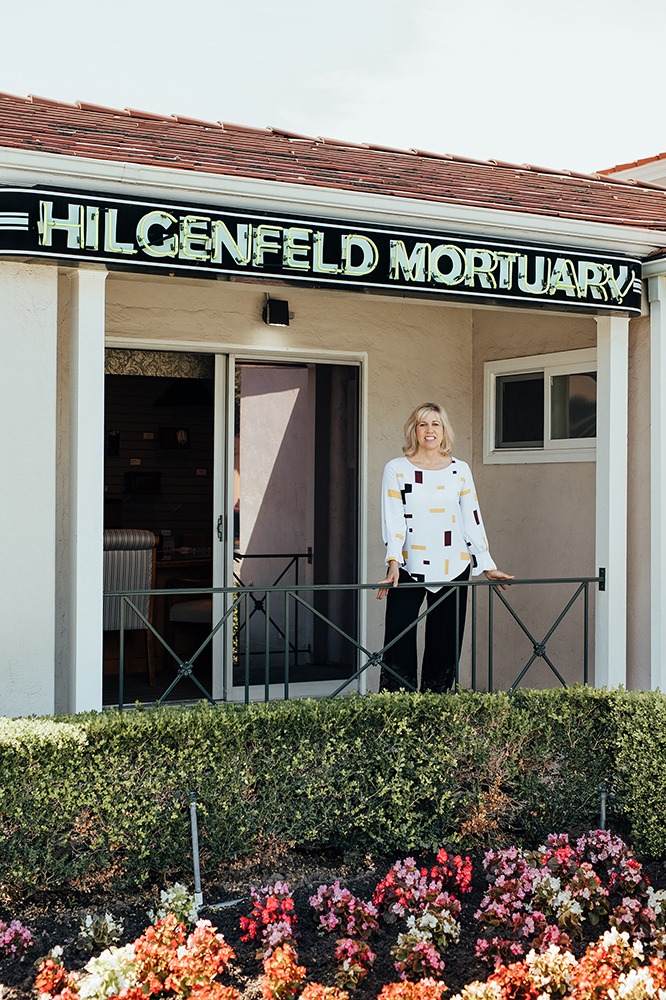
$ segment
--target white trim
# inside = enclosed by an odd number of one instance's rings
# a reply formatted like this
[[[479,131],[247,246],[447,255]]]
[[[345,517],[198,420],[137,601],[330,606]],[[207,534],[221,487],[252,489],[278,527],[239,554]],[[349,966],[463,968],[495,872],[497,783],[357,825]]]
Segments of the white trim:
[[[591,348],[492,361],[484,363],[483,464],[497,465],[573,462],[594,462],[596,455],[596,439],[566,440],[550,439],[550,407],[549,376],[589,370],[592,365],[596,370],[596,348]],[[544,446],[539,448],[495,449],[496,380],[499,375],[518,374],[523,372],[543,372],[545,381],[544,404]]]
[[[662,274],[649,280],[650,314],[650,398],[651,418],[650,441],[650,600],[650,649],[650,688],[666,691],[666,586],[664,572],[666,561],[666,275]]]
[[[635,180],[641,183],[652,183],[656,180],[662,181],[666,175],[666,161],[662,158],[648,163],[638,164],[631,165],[621,169],[615,168],[607,171],[607,176],[615,179],[628,181]]]
[[[597,321],[597,361],[598,379],[597,402],[596,533],[596,564],[606,569],[606,589],[597,593],[595,619],[595,687],[626,686],[627,583],[628,379],[628,318],[598,316]]]
[[[666,274],[666,257],[661,257],[655,260],[647,261],[643,262],[642,269],[644,278],[651,278]]]
[[[73,185],[83,191],[131,194],[135,197],[190,197],[200,204],[231,208],[248,206],[265,211],[286,210],[304,211],[323,218],[358,219],[373,223],[418,227],[427,225],[430,229],[511,238],[518,234],[524,239],[617,251],[642,256],[666,245],[666,230],[656,230],[636,225],[617,225],[516,211],[508,211],[339,189],[223,175],[33,151],[4,148],[2,152],[0,183],[6,185],[21,184]]]
[[[368,530],[369,518],[368,509],[369,495],[368,472],[369,385],[369,371],[368,356],[365,352],[359,362],[360,369],[359,388],[360,395],[359,406],[359,480],[358,513],[359,518],[358,535],[359,558],[358,579],[362,582],[367,581],[368,565]],[[368,610],[368,602],[376,595],[371,591],[360,591],[358,607],[359,642],[367,650]],[[366,669],[360,676],[357,683],[357,690],[359,694],[367,693],[368,674]],[[364,654],[357,650],[356,670],[361,667]]]
[[[102,595],[103,591],[103,550],[104,449],[103,444],[104,412],[104,347],[106,270],[79,269],[69,272],[71,287],[70,398],[70,429],[71,441],[70,464],[70,632],[69,707],[71,712],[102,709],[103,641]]]
[[[213,552],[213,587],[226,586],[232,578],[232,554],[228,542],[228,533],[233,523],[233,502],[234,456],[230,445],[229,421],[233,419],[233,383],[232,378],[233,356],[225,352],[217,352],[213,355],[215,368],[214,379],[214,428],[213,437],[214,447],[213,470],[213,522],[211,529]],[[223,666],[225,662],[230,663],[233,645],[232,629],[225,626],[212,639],[212,694],[214,699],[227,698],[227,677]],[[212,594],[212,622],[218,622],[230,606],[223,594]],[[223,519],[223,540],[218,537],[217,524],[220,515]]]
[[[138,334],[136,338],[123,336],[106,335],[105,346],[111,348],[201,353],[212,354],[233,354],[237,360],[256,360],[259,356],[262,360],[279,362],[286,360],[306,363],[314,361],[325,363],[367,365],[368,352],[353,352],[340,350],[320,349],[310,350],[306,347],[283,347],[279,348],[234,344],[216,341],[193,341],[183,340],[175,341],[146,337]]]

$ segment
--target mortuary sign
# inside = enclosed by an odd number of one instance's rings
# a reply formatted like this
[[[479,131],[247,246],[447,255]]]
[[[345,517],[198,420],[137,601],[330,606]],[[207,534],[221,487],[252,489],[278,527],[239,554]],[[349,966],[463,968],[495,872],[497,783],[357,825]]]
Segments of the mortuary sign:
[[[423,294],[542,307],[639,313],[641,308],[641,263],[635,259],[604,251],[495,241],[476,236],[366,226],[348,222],[272,216],[230,210],[119,199],[115,197],[35,189],[0,188],[0,255],[46,257],[69,263],[93,261],[136,271],[150,269],[212,277],[245,276],[347,288]]]

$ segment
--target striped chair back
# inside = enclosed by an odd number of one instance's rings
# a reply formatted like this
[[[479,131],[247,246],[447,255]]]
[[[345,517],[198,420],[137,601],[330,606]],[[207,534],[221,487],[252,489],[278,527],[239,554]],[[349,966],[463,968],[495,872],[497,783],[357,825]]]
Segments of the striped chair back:
[[[137,529],[104,529],[104,554],[103,583],[105,592],[115,590],[148,590],[154,586],[155,555],[156,538],[152,531]],[[120,609],[121,599],[105,597],[103,604],[103,629],[107,631],[118,630],[120,626]],[[124,628],[128,630],[146,629],[146,625],[139,616],[126,604]],[[150,603],[150,596],[129,597],[144,616],[149,619]]]

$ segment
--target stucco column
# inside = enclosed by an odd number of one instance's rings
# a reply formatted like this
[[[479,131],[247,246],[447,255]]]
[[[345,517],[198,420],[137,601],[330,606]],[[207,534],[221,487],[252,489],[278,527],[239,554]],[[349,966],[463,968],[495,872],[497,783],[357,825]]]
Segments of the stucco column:
[[[597,403],[596,510],[596,565],[606,570],[606,590],[597,593],[595,629],[595,683],[596,687],[626,685],[626,668],[627,526],[628,340],[628,316],[597,316],[597,366],[598,372]]]
[[[74,712],[102,708],[102,610],[103,562],[102,548],[104,471],[104,384],[105,270],[81,268],[71,272],[70,404],[70,590],[69,709]]]
[[[1,567],[0,634],[2,641],[0,656],[0,715],[52,714],[54,710],[56,503],[56,417],[57,267],[0,261],[0,370],[3,374],[1,404],[3,432],[0,436],[0,466],[2,470]]]
[[[665,573],[666,561],[666,275],[660,274],[648,279],[650,307],[650,415],[651,419],[650,442],[650,547],[651,551],[650,570],[650,631],[650,681],[652,689],[666,690],[666,609],[663,604],[666,599]]]

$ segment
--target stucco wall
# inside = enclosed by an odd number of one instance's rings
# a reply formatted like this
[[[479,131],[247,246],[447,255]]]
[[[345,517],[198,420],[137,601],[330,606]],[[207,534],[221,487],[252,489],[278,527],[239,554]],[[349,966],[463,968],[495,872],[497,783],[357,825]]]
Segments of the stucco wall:
[[[367,580],[378,580],[384,573],[379,508],[381,473],[386,460],[401,453],[403,423],[413,407],[426,399],[444,400],[457,432],[457,453],[468,461],[471,457],[471,376],[472,354],[471,310],[430,302],[294,288],[280,288],[228,282],[196,282],[179,279],[155,281],[132,279],[111,275],[107,283],[107,335],[137,341],[194,342],[222,352],[238,347],[305,353],[316,351],[367,352],[367,505],[365,510],[367,530]],[[295,314],[288,328],[269,327],[262,322],[261,314],[266,291],[280,298],[288,298],[290,310]],[[380,646],[383,628],[383,606],[373,598],[368,601],[368,640],[371,649]]]
[[[54,640],[55,564],[56,365],[56,269],[45,266],[4,262],[0,262],[0,370],[4,372],[2,403],[5,430],[1,437],[0,459],[3,472],[2,507],[2,600],[0,604],[0,635],[2,639],[0,691],[0,714],[52,713],[54,708],[53,646]]]
[[[483,396],[484,362],[592,347],[596,345],[596,325],[593,319],[578,315],[477,309],[474,313],[473,388],[474,464],[475,478],[493,555],[499,566],[519,578],[564,577],[594,575],[595,501],[595,464],[586,462],[501,465],[483,465]],[[540,640],[574,591],[569,587],[544,586],[536,600],[527,587],[516,587],[506,593],[509,600],[521,613],[536,639]],[[495,686],[502,687],[511,682],[533,651],[530,643],[503,608],[497,607],[495,620],[498,654],[495,661]],[[582,647],[582,603],[555,632],[550,648],[553,661],[568,681],[583,680],[579,669]],[[557,681],[540,660],[532,666],[524,682],[529,686],[550,686]]]
[[[69,443],[70,423],[69,401],[70,337],[70,313],[71,283],[66,274],[60,273],[58,277],[58,318],[56,427],[57,431],[56,512],[56,594],[55,617],[55,712],[68,712],[69,702],[69,673],[70,645],[69,640],[71,587],[70,582],[70,453]]]

